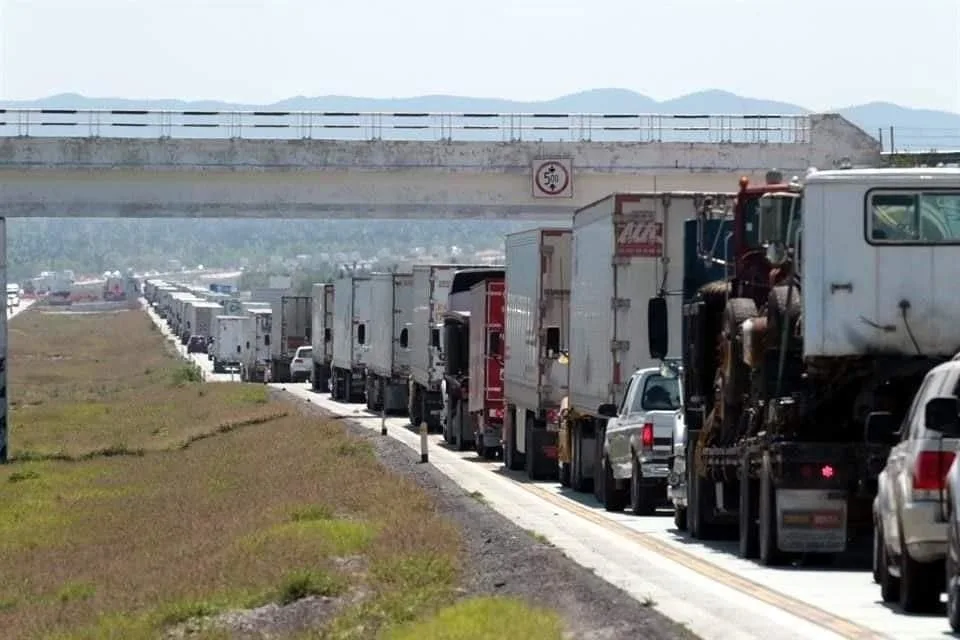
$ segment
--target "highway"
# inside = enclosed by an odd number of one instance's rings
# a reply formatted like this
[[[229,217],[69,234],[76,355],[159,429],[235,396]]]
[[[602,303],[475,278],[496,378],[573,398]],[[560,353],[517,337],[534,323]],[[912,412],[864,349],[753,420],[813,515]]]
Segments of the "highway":
[[[674,528],[670,511],[649,517],[606,512],[591,494],[576,493],[553,482],[531,482],[521,473],[504,470],[501,461],[483,461],[473,452],[458,452],[448,448],[440,435],[429,435],[428,444],[430,463],[466,490],[521,527],[539,533],[572,559],[642,602],[649,602],[665,615],[684,624],[705,640],[752,639],[802,640],[859,639],[929,640],[950,635],[945,615],[910,616],[880,602],[879,591],[869,572],[817,567],[766,568],[736,556],[736,541],[710,543],[696,542]],[[368,429],[380,431],[382,419],[359,404],[344,404],[312,391],[308,384],[271,384],[338,417],[349,419]],[[386,418],[388,435],[419,452],[420,436],[412,431],[408,418]],[[238,381],[236,375],[214,374],[206,354],[186,354],[184,347],[176,342],[179,353],[199,366],[208,382]],[[154,320],[173,341],[165,324],[148,308]]]
[[[950,635],[945,615],[910,616],[880,602],[879,591],[869,572],[800,567],[766,568],[736,556],[736,541],[704,544],[675,530],[669,511],[647,518],[605,511],[592,495],[573,492],[554,482],[531,482],[519,472],[504,471],[501,461],[483,461],[473,452],[457,452],[447,448],[440,435],[429,435],[429,461],[469,492],[479,492],[487,503],[520,526],[540,533],[573,559],[642,601],[651,601],[662,613],[680,622],[705,639],[759,638],[827,640],[831,638],[926,640]],[[333,402],[327,394],[316,394],[305,384],[273,384],[296,397],[369,428],[379,431],[382,420],[359,405]],[[419,451],[419,435],[412,432],[407,418],[387,418],[388,435]]]

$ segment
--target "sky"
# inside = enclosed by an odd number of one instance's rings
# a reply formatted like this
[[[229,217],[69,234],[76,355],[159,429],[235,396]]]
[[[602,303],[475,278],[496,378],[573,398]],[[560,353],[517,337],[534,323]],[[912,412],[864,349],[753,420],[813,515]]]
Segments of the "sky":
[[[265,105],[292,96],[344,95],[382,97],[447,94],[527,100],[547,99],[592,88],[625,88],[662,100],[706,89],[722,89],[745,96],[786,101],[819,111],[873,101],[888,101],[906,106],[960,112],[960,0],[483,0],[476,2],[425,0],[0,0],[0,100],[32,99],[69,91],[95,97],[209,99]]]

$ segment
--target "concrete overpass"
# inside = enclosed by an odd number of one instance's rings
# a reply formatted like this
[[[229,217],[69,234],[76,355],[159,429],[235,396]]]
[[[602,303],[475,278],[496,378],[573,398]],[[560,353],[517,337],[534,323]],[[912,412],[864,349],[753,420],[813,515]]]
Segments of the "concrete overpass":
[[[559,218],[616,190],[734,191],[740,174],[760,178],[771,167],[798,174],[810,166],[829,168],[845,164],[878,166],[881,144],[840,116],[561,114],[374,114],[346,113],[91,111],[51,109],[0,111],[0,210],[5,217],[251,217],[274,218],[337,217],[462,217]]]

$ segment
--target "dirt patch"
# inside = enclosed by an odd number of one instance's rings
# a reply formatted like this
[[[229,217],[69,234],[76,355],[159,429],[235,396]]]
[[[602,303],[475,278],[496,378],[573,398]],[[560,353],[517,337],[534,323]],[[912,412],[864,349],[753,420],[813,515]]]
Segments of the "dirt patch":
[[[529,605],[559,612],[563,618],[566,637],[582,640],[632,640],[636,638],[687,640],[698,638],[695,634],[656,611],[652,602],[640,602],[569,559],[560,551],[530,532],[520,528],[464,490],[431,465],[418,464],[419,455],[395,439],[381,437],[344,419],[347,432],[369,444],[384,465],[411,480],[430,495],[437,504],[438,514],[455,523],[463,540],[461,554],[464,566],[460,597],[495,596],[517,598]],[[516,635],[521,630],[529,634],[522,617],[531,614],[528,609],[515,618],[515,628],[508,621],[503,628],[504,637],[529,637]],[[309,415],[327,415],[318,406],[300,403],[299,410]],[[449,635],[458,638],[487,637],[478,635]]]

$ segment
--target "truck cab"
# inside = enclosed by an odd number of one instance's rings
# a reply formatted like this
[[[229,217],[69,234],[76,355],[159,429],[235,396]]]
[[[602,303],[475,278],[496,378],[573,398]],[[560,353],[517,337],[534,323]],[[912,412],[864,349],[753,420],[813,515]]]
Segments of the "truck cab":
[[[680,411],[682,394],[679,367],[669,364],[662,367],[643,368],[634,372],[628,380],[621,403],[615,407],[609,405],[605,408],[612,413],[605,430],[603,450],[605,505],[608,511],[617,511],[628,505],[633,513],[640,515],[651,515],[658,507],[667,505],[667,482],[670,470],[675,424]]]

